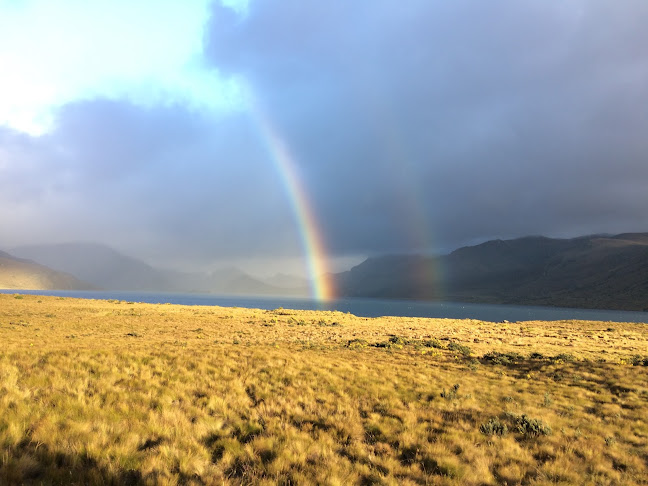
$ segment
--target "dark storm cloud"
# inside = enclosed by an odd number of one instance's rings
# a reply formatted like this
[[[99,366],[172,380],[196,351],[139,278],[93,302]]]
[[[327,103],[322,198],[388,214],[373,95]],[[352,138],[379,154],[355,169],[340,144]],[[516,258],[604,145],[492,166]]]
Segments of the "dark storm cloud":
[[[642,0],[553,2],[533,1],[357,1],[251,0],[247,18],[214,4],[205,39],[205,57],[218,73],[248,82],[269,119],[290,148],[332,256],[446,249],[490,238],[539,234],[566,236],[595,232],[648,231],[648,30],[648,4]],[[301,256],[300,237],[290,200],[253,115],[243,112],[214,113],[208,107],[187,109],[179,105],[146,108],[123,101],[98,99],[63,105],[57,114],[54,130],[36,138],[0,127],[0,245],[80,240],[101,241],[155,262],[199,263],[232,258]]]
[[[599,1],[562,2],[478,1],[395,3],[391,1],[319,2],[257,0],[251,3],[248,18],[239,19],[226,9],[214,7],[207,45],[209,57],[216,67],[248,80],[295,151],[331,248],[340,253],[424,250],[429,243],[446,248],[486,238],[532,234],[568,235],[592,232],[648,229],[648,140],[648,30],[648,4],[642,1],[613,2]],[[413,224],[430,233],[429,241],[412,241]]]

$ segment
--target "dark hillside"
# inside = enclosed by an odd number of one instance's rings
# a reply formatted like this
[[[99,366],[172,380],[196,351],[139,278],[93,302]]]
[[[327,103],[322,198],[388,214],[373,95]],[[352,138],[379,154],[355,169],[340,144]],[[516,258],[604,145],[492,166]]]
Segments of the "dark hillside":
[[[648,310],[648,233],[631,233],[614,236],[596,235],[571,239],[555,239],[536,236],[510,240],[493,240],[474,246],[461,248],[443,257],[395,256],[369,259],[348,272],[338,275],[338,283],[342,293],[351,296],[415,299],[442,299],[469,302],[474,302],[637,310]]]

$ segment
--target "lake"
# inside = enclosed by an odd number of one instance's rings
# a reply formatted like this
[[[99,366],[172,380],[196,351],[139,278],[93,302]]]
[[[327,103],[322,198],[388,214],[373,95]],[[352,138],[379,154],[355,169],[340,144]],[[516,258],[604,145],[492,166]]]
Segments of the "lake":
[[[131,302],[158,303],[273,309],[280,308],[306,310],[335,310],[365,317],[393,316],[447,318],[461,319],[468,318],[493,322],[539,320],[549,321],[574,319],[613,322],[627,322],[648,323],[648,312],[580,309],[532,306],[523,306],[445,302],[433,302],[348,298],[322,303],[311,299],[268,297],[247,297],[194,294],[111,291],[58,291],[0,290],[3,293],[13,294],[17,293],[107,300],[112,299]]]

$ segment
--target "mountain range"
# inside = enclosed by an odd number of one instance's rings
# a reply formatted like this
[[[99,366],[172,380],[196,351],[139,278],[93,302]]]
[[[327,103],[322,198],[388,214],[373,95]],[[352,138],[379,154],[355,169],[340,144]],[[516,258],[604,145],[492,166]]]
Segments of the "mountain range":
[[[555,239],[538,236],[507,240],[492,240],[478,245],[460,248],[447,255],[437,256],[404,255],[370,258],[348,271],[336,276],[337,289],[342,295],[360,297],[433,300],[528,305],[542,305],[607,309],[648,310],[648,233],[629,233],[612,236],[606,235],[594,235],[570,239]]]
[[[443,256],[403,255],[372,257],[345,272],[331,275],[340,297],[360,297],[555,306],[633,310],[648,310],[648,233],[628,233],[617,235],[592,235],[569,239],[559,239],[536,236],[507,240],[493,240],[474,246],[463,247]],[[266,280],[255,278],[234,267],[225,268],[211,272],[181,272],[158,269],[134,258],[126,256],[105,245],[84,243],[24,246],[12,249],[11,254],[0,252],[0,288],[63,289],[92,289],[167,292],[191,292],[239,295],[307,296],[308,283],[300,278],[280,274]]]
[[[156,268],[140,260],[124,255],[105,245],[90,243],[65,243],[59,244],[21,246],[10,250],[12,255],[38,262],[56,271],[71,274],[93,287],[105,290],[212,293],[226,295],[269,295],[304,296],[308,295],[307,281],[295,278],[289,281],[278,276],[283,285],[257,279],[234,267],[227,267],[211,272],[182,272]]]

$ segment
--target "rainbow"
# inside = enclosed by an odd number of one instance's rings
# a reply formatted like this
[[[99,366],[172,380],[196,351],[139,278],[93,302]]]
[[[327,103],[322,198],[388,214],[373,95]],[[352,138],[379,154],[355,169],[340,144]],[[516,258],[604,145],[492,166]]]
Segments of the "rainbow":
[[[402,211],[406,212],[407,218],[403,220],[407,226],[400,230],[409,237],[409,247],[419,249],[424,253],[434,247],[433,236],[436,232],[432,226],[433,217],[431,206],[425,202],[426,191],[422,184],[422,178],[418,177],[413,162],[417,155],[411,152],[410,146],[405,142],[406,138],[402,127],[397,124],[392,114],[396,111],[390,98],[371,98],[372,114],[376,122],[376,126],[379,131],[376,138],[379,142],[386,161],[391,163],[395,167],[391,174],[393,186],[401,189],[399,196],[399,202]],[[419,289],[432,289],[422,291],[419,297],[433,297],[442,300],[444,295],[443,280],[443,269],[431,259],[428,264],[420,266],[412,276],[418,284]],[[433,159],[429,162],[434,163]]]
[[[257,103],[251,103],[251,112],[261,135],[265,143],[284,186],[298,226],[301,237],[301,241],[306,257],[312,297],[319,301],[329,301],[335,297],[334,283],[326,266],[327,257],[324,242],[318,226],[317,220],[310,204],[303,184],[298,174],[294,159],[287,145]]]

